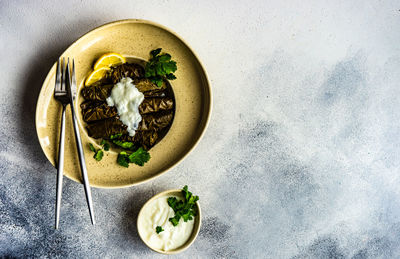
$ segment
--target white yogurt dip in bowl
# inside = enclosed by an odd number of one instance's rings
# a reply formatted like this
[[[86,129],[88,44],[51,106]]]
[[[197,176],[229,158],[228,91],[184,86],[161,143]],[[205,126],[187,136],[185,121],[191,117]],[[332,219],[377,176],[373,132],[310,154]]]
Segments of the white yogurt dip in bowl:
[[[181,218],[177,226],[173,226],[169,219],[175,216],[174,210],[168,205],[167,200],[170,197],[175,197],[180,200],[183,200],[182,190],[167,190],[156,195],[144,204],[138,215],[137,224],[138,233],[143,242],[151,249],[159,253],[166,254],[173,254],[181,252],[185,250],[193,243],[199,232],[201,223],[201,214],[199,202],[196,202],[196,215],[193,219],[186,222]],[[158,233],[155,231],[158,226],[162,227],[163,231]]]

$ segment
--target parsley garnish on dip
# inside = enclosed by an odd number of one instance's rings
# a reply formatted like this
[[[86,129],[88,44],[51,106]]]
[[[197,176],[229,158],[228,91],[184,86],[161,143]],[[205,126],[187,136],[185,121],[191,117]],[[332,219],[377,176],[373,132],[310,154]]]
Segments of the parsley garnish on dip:
[[[138,230],[140,235],[145,243],[152,248],[164,251],[169,251],[180,247],[186,243],[190,237],[193,231],[195,222],[195,217],[197,214],[197,210],[196,201],[200,199],[188,191],[188,187],[186,185],[182,190],[182,195],[174,195],[166,194],[151,201],[143,207],[138,220]]]
[[[156,233],[158,234],[163,231],[165,230],[160,226],[157,226],[156,229]]]

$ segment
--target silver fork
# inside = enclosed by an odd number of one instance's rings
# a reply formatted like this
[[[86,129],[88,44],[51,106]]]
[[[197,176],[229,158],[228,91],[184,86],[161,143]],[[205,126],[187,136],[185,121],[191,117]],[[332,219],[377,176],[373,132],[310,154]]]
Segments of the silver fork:
[[[66,68],[65,59],[60,58],[57,63],[56,78],[54,94],[54,98],[61,103],[62,107],[61,125],[60,134],[59,150],[58,157],[57,178],[56,197],[55,220],[55,228],[57,229],[59,225],[60,209],[61,200],[62,192],[63,170],[64,162],[64,155],[65,133],[65,115],[66,107],[69,103],[69,98],[67,90],[66,81]]]

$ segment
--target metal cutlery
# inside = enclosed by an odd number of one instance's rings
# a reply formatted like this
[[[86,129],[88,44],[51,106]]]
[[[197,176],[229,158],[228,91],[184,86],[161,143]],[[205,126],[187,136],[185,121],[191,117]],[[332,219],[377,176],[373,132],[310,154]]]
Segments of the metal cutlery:
[[[65,113],[67,105],[71,103],[71,110],[77,148],[84,187],[86,199],[88,204],[89,211],[92,224],[95,224],[94,214],[91,193],[90,188],[82,144],[80,136],[79,128],[75,111],[74,101],[76,96],[76,84],[74,60],[72,58],[72,70],[70,66],[69,58],[66,63],[64,58],[60,58],[57,64],[54,94],[54,98],[61,103],[62,107],[60,137],[58,158],[57,173],[56,201],[55,218],[55,228],[57,229],[59,225],[60,211],[62,191],[63,170],[64,162],[65,131]]]
[[[66,106],[70,103],[70,99],[68,95],[66,84],[66,70],[65,61],[63,57],[62,61],[60,58],[57,64],[56,75],[56,79],[54,93],[54,98],[61,103],[62,107],[61,123],[60,132],[60,137],[58,158],[57,173],[56,201],[55,218],[55,228],[57,229],[59,225],[60,209],[61,200],[62,192],[63,168],[64,164],[64,155],[65,133],[65,116]]]
[[[75,111],[75,106],[74,102],[76,97],[76,91],[77,87],[76,85],[75,70],[75,66],[74,59],[72,59],[72,68],[70,69],[69,59],[67,63],[66,75],[68,81],[67,88],[68,95],[70,100],[72,117],[73,124],[75,135],[75,139],[76,141],[81,170],[85,193],[86,199],[88,204],[91,221],[94,226],[95,222],[91,193],[86,164],[82,144],[79,129],[77,118]]]

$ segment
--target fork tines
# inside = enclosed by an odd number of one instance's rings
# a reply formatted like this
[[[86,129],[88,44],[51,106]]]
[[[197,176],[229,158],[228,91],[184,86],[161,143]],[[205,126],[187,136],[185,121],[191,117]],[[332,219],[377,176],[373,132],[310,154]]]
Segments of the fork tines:
[[[58,62],[57,63],[56,76],[56,80],[54,92],[54,95],[57,100],[63,103],[67,103],[68,101],[67,96],[66,77],[66,69],[65,58],[60,58]]]

